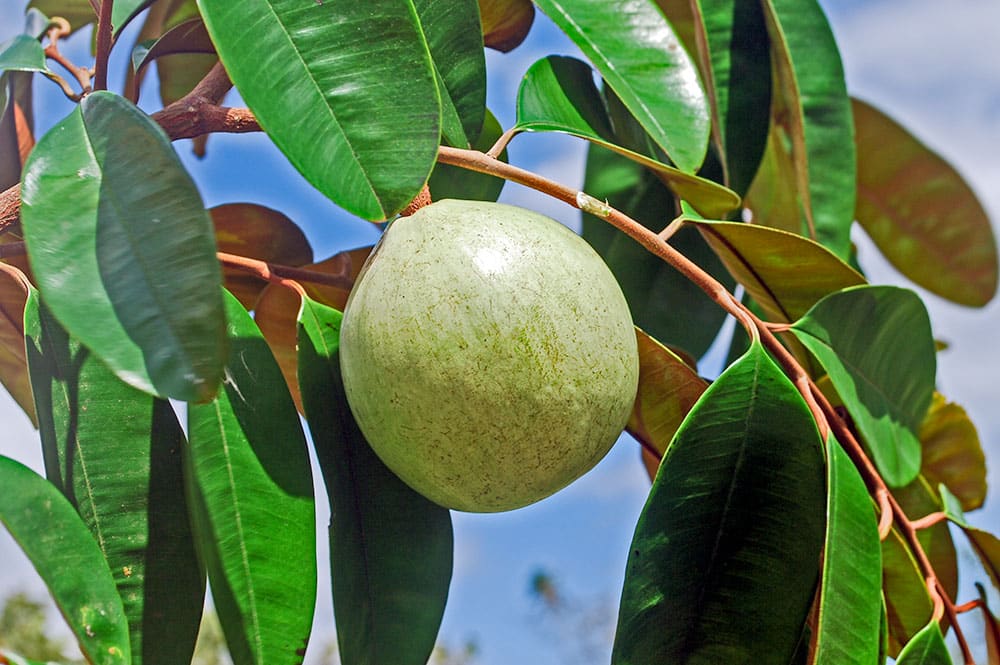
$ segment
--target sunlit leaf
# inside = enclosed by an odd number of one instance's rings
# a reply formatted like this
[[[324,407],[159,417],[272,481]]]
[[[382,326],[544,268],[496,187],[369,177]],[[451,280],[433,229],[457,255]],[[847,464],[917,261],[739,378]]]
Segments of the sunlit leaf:
[[[917,633],[903,649],[896,660],[896,665],[951,665],[952,661],[939,626],[936,621],[932,621]]]
[[[217,391],[225,355],[224,311],[216,290],[221,283],[211,224],[196,188],[160,127],[125,99],[102,90],[88,95],[77,109],[40,139],[25,168],[22,189],[21,221],[34,274],[43,298],[63,327],[109,365],[121,379],[145,391],[184,400],[205,400]]]
[[[998,275],[997,245],[989,217],[969,185],[953,167],[886,115],[864,102],[852,99],[858,157],[856,218],[889,261],[907,277],[935,294],[964,305],[981,307],[991,300],[997,289]]]
[[[706,153],[711,121],[708,103],[695,65],[653,0],[638,0],[624,4],[610,3],[605,0],[536,0],[536,4],[574,41],[657,144],[662,147],[675,165],[682,171],[693,173],[701,165]]]
[[[728,222],[717,222],[693,219],[687,222],[697,228],[731,273],[763,309],[772,322],[791,322],[802,316],[823,297],[845,288],[866,283],[865,278],[820,244],[798,235],[762,226]]]
[[[47,71],[46,57],[42,46],[38,39],[26,34],[19,34],[0,45],[0,71]]]
[[[976,428],[961,405],[948,402],[941,393],[935,393],[933,399],[919,431],[922,453],[921,473],[933,484],[942,483],[959,499],[963,510],[969,511],[980,507],[985,499],[987,489],[985,456]]]
[[[707,389],[678,431],[660,467],[631,544],[612,659],[615,664],[730,662],[787,664],[796,651],[818,580],[825,519],[824,455],[814,420],[797,390],[757,343]]]
[[[627,299],[636,325],[663,343],[678,347],[698,358],[709,348],[725,318],[725,312],[700,289],[670,266],[604,220],[583,214],[583,236],[602,256],[618,280]],[[604,200],[654,231],[660,231],[670,223],[677,205],[670,192],[657,177],[639,165],[611,151],[592,145],[588,157],[584,190],[600,200]],[[723,283],[730,286],[735,283],[702,237],[692,229],[682,229],[670,241],[673,246]]]
[[[911,291],[890,286],[861,286],[846,289],[823,298],[790,328],[797,339],[812,352],[826,371],[870,449],[878,469],[891,487],[900,487],[912,481],[920,471],[920,443],[916,434],[931,402],[936,374],[936,353],[927,312],[920,298]]]
[[[850,229],[853,222],[855,202],[855,157],[852,113],[844,79],[843,64],[831,29],[818,0],[766,0],[763,4],[775,68],[776,84],[788,112],[784,120],[792,145],[792,155],[797,185],[809,227],[808,234],[844,260],[850,253]]]
[[[69,337],[33,293],[26,308],[25,334],[47,476],[68,497],[93,535],[110,568],[128,619],[133,663],[170,665],[191,660],[204,604],[204,574],[195,551],[189,522],[182,470],[184,436],[171,405],[121,382],[103,362]]]
[[[197,504],[195,523],[199,548],[207,567],[212,594],[233,660],[236,665],[299,661],[310,636],[316,588],[315,515],[311,472],[303,430],[279,369],[252,319],[233,296],[226,296],[231,351],[227,362],[225,387],[211,403],[188,405],[190,488]]]
[[[345,663],[391,663],[399,665],[424,665],[433,650],[451,580],[453,540],[450,512],[419,495],[388,470],[369,447],[350,412],[342,385],[338,352],[341,313],[308,299],[303,300],[299,323],[299,375],[306,414],[331,502],[330,544],[333,599],[341,657]]]
[[[485,46],[504,52],[509,52],[522,43],[529,31],[533,22],[535,14],[534,5],[530,0],[479,0],[479,6],[481,25]]]
[[[864,482],[848,456],[832,436],[827,443],[828,475],[827,522],[820,595],[819,600],[814,664],[819,665],[871,665],[877,662],[882,605],[881,600],[881,552],[876,517]]]
[[[282,285],[269,285],[263,292],[256,305],[255,320],[266,339],[280,367],[299,412],[304,412],[298,383],[296,322],[301,304],[299,295]],[[344,278],[344,288],[307,282],[302,284],[310,298],[324,305],[341,310],[345,307],[350,292],[349,287],[357,277],[372,248],[368,246],[339,253],[326,260],[302,267],[307,270]]]
[[[689,365],[676,354],[637,327],[637,335],[640,373],[636,400],[627,424],[628,432],[648,447],[657,450],[662,457],[681,423],[708,385]],[[656,460],[656,465],[652,467],[651,480],[660,461]]]
[[[364,2],[302,2],[298,0],[202,0],[200,6],[209,32],[230,77],[268,135],[309,182],[348,211],[371,220],[382,220],[405,207],[422,189],[436,160],[441,110],[432,62],[412,3],[395,0],[368,0]]]
[[[311,263],[313,259],[312,249],[303,231],[283,213],[260,205],[248,203],[234,203],[217,206],[209,210],[215,230],[216,244],[219,251],[292,267]],[[225,287],[248,309],[252,309],[260,293],[267,284],[264,280],[230,266],[225,266],[224,273]]]
[[[623,146],[624,140],[615,135],[602,94],[593,82],[592,69],[588,64],[574,58],[561,56],[549,56],[534,63],[525,75],[519,88],[517,104],[518,117],[517,128],[526,131],[557,131],[572,134],[612,150],[654,171],[681,197],[689,201],[702,213],[711,217],[722,217],[739,205],[739,195],[716,183],[668,165]]]
[[[0,494],[0,521],[27,556],[44,582],[77,640],[81,650],[93,665],[130,665],[128,625],[121,600],[102,554],[89,531],[72,506],[54,485],[16,461],[0,455],[0,485],[5,489]]]

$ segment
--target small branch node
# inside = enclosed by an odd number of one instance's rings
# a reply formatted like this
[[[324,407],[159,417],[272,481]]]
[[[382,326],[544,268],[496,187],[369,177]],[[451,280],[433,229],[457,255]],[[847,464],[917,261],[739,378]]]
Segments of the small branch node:
[[[611,214],[611,208],[607,202],[603,202],[581,191],[576,194],[576,206],[581,210],[606,220]]]

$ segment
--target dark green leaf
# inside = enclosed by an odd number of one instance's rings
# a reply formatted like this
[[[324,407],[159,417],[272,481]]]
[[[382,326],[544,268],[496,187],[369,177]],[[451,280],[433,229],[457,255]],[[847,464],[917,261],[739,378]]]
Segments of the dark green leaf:
[[[903,649],[896,660],[896,665],[951,665],[952,661],[939,626],[936,621],[932,621],[915,635]]]
[[[699,0],[691,4],[695,11],[697,26],[705,41],[697,40],[709,53],[703,69],[711,72],[711,84],[708,88],[729,186],[741,196],[747,191],[763,155],[767,140],[770,115],[771,87],[771,67],[768,36],[760,3],[737,0]]]
[[[852,113],[844,79],[843,67],[832,31],[817,0],[766,0],[763,5],[775,63],[776,81],[786,109],[787,130],[792,140],[792,155],[799,192],[809,227],[809,235],[846,261],[850,254],[850,229],[853,222],[855,202],[855,155]]]
[[[709,348],[725,318],[725,313],[697,287],[670,266],[604,220],[585,214],[583,218],[583,235],[606,261],[618,280],[629,303],[635,324],[663,343],[674,345],[698,357]],[[599,200],[605,201],[657,232],[666,227],[674,213],[676,204],[670,192],[657,177],[637,164],[593,144],[589,151],[584,190]],[[691,229],[682,229],[670,239],[673,246],[728,286],[734,283],[723,265],[698,233]]]
[[[0,45],[0,71],[10,70],[19,71],[36,71],[40,72],[47,71],[46,59],[42,45],[36,38],[26,34],[19,34]]]
[[[497,201],[506,181],[501,178],[438,162],[428,182],[428,185],[433,201],[450,198],[468,200]],[[493,114],[487,110],[481,133],[473,148],[482,152],[489,150],[504,131]],[[503,161],[507,161],[507,153],[506,149],[497,157]]]
[[[170,404],[123,383],[97,358],[70,338],[33,293],[25,310],[25,335],[47,475],[75,507],[98,543],[116,582],[128,619],[134,665],[189,663],[197,637],[204,597],[204,574],[198,562],[189,525],[182,473],[183,432]]]
[[[856,218],[890,262],[912,281],[938,295],[963,305],[982,306],[991,300],[997,289],[998,275],[997,247],[989,217],[973,191],[956,170],[897,123],[873,107],[852,99],[858,157]]]
[[[953,538],[947,522],[943,521],[917,531],[918,539],[946,593],[954,598],[958,591],[958,558]],[[912,482],[904,487],[894,489],[893,494],[905,513],[915,518],[943,510],[942,498],[928,479],[921,474]]]
[[[119,377],[144,391],[184,400],[206,400],[216,393],[225,357],[224,315],[221,298],[216,295],[221,280],[211,224],[195,186],[159,126],[122,97],[103,91],[89,94],[80,106],[42,138],[28,160],[23,178],[21,220],[32,266],[43,299],[63,326],[114,370]]]
[[[654,171],[681,197],[689,201],[703,214],[713,217],[722,217],[739,205],[739,197],[732,191],[714,182],[680,170],[626,147],[627,137],[616,135],[617,127],[613,130],[603,96],[594,83],[591,66],[574,58],[559,56],[549,56],[534,63],[525,75],[518,92],[517,109],[518,115],[517,128],[526,131],[557,131],[571,134],[608,148]]]
[[[440,90],[442,106],[442,132],[452,146],[466,148],[480,135],[485,117],[486,85],[486,70],[477,0],[413,0],[434,66],[443,84]],[[445,115],[454,114],[458,124],[454,132],[444,133],[448,125]]]
[[[936,353],[927,312],[920,298],[911,291],[889,286],[860,286],[846,289],[823,298],[791,328],[797,339],[812,352],[824,368],[873,454],[874,460],[887,483],[893,487],[901,487],[914,479],[920,468],[920,444],[916,434],[931,402],[936,372]]]
[[[872,665],[877,662],[882,611],[881,590],[881,551],[876,518],[865,484],[848,456],[832,436],[827,443],[828,475],[827,526],[818,614],[814,664],[819,665]]]
[[[180,23],[172,28],[159,38],[140,43],[132,50],[132,66],[137,75],[149,63],[161,57],[174,54],[187,54],[191,53],[208,54],[214,54],[215,50],[201,17],[195,17]]]
[[[624,4],[610,3],[605,0],[536,0],[536,4],[574,41],[657,144],[662,147],[673,162],[682,171],[694,173],[705,158],[711,121],[708,103],[694,64],[656,4],[650,0],[638,0]]]
[[[305,297],[299,317],[299,372],[304,406],[331,503],[330,546],[333,595],[340,654],[345,663],[391,663],[395,665],[424,665],[433,649],[447,597],[452,568],[453,537],[449,511],[420,496],[389,471],[369,447],[349,410],[340,374],[338,349],[341,313]]]
[[[924,626],[931,618],[933,607],[927,591],[925,580],[913,555],[899,531],[894,527],[882,544],[883,578],[883,588],[887,614],[887,653],[896,658],[902,646]]]
[[[705,392],[678,431],[665,456],[640,519],[630,550],[612,661],[615,665],[661,663],[745,663],[786,665],[796,651],[815,590],[824,535],[825,486],[823,450],[813,418],[797,390],[757,343],[741,359],[724,372]]]
[[[441,110],[432,62],[412,2],[396,0],[367,0],[363,2],[304,2],[300,0],[212,0],[200,3],[204,19],[228,73],[264,129],[296,168],[318,189],[347,210],[371,220],[382,220],[405,207],[424,186],[436,158]]]
[[[305,440],[296,411],[280,371],[256,325],[234,297],[226,295],[230,347],[224,389],[211,403],[190,405],[188,409],[191,492],[197,504],[195,523],[199,549],[207,567],[213,596],[235,665],[299,661],[309,639],[316,591],[315,516],[311,473]]]
[[[54,485],[14,460],[0,456],[0,522],[4,525],[35,567],[74,634],[82,651],[93,665],[130,665],[128,625],[121,600],[102,554],[89,531],[72,506]]]
[[[115,0],[112,8],[111,25],[116,36],[143,10],[153,3],[155,0]]]

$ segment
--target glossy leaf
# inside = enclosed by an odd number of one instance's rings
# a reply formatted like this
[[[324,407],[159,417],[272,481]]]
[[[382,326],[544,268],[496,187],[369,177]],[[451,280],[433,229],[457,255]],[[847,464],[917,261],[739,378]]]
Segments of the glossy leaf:
[[[127,665],[131,662],[127,621],[122,606],[122,602],[103,556],[90,532],[80,519],[73,507],[52,484],[15,460],[0,456],[0,485],[5,489],[0,494],[0,521],[28,557],[43,580],[78,642],[81,650],[93,665]]]
[[[918,531],[918,538],[943,587],[950,597],[955,598],[958,592],[958,558],[952,534],[947,522],[941,522]],[[934,486],[923,475],[919,475],[915,480],[906,486],[893,490],[894,495],[906,514],[915,518],[943,510],[942,498]]]
[[[881,595],[881,556],[877,520],[864,482],[848,456],[831,435],[827,443],[828,476],[827,521],[820,595],[819,599],[814,662],[818,665],[873,665],[878,662],[879,634],[882,610]]]
[[[939,626],[936,621],[932,621],[913,637],[900,653],[896,661],[896,665],[951,665],[952,661]]]
[[[549,56],[534,63],[525,75],[519,88],[517,104],[517,127],[524,131],[557,131],[571,134],[608,148],[656,172],[681,197],[689,201],[705,215],[716,217],[723,216],[739,205],[739,198],[736,193],[716,183],[668,165],[620,145],[625,141],[615,135],[602,95],[593,82],[592,70],[588,64],[574,58],[561,56]]]
[[[0,273],[0,382],[37,428],[37,420],[28,371],[24,340],[24,311],[28,293],[28,284],[26,278],[13,266],[6,266]]]
[[[288,266],[299,266],[313,262],[313,254],[311,246],[303,231],[289,218],[281,212],[260,205],[248,203],[234,203],[217,206],[209,210],[215,231],[216,244],[219,251]],[[251,309],[268,282],[246,272],[228,266],[223,269],[225,287],[241,302],[246,309]]]
[[[933,293],[963,305],[982,306],[989,302],[997,290],[998,276],[997,244],[988,215],[972,189],[954,168],[893,120],[872,106],[858,100],[852,100],[858,157],[856,218],[889,261],[907,277]]]
[[[533,22],[535,14],[534,5],[530,0],[479,0],[478,3],[482,30],[485,46],[504,52],[509,52],[522,43],[529,31]]]
[[[47,476],[72,503],[98,543],[117,586],[129,624],[132,663],[150,665],[189,662],[194,651],[204,600],[204,574],[195,552],[185,497],[181,455],[185,437],[169,402],[152,397],[120,381],[105,364],[68,336],[33,293],[26,308],[25,327],[28,355]]]
[[[779,229],[808,237],[810,235],[808,223],[803,214],[795,182],[795,166],[792,159],[790,142],[783,127],[772,122],[765,151],[756,174],[744,199],[744,205],[750,210],[753,224]]]
[[[934,389],[936,366],[936,352],[926,309],[917,295],[908,290],[885,286],[863,286],[846,289],[823,298],[790,329],[824,367],[870,449],[878,469],[890,487],[900,487],[914,480],[920,468],[920,444],[916,434],[930,404]]]
[[[299,296],[284,286],[270,284],[262,293],[255,307],[255,319],[280,367],[292,396],[300,413],[304,412],[298,382],[297,338],[296,327],[301,301]],[[341,310],[345,307],[350,290],[373,247],[369,246],[342,252],[318,263],[304,267],[308,270],[338,277],[344,281],[343,287],[306,282],[303,286],[310,298],[324,305]]]
[[[809,227],[809,235],[843,259],[850,255],[850,229],[853,222],[855,202],[855,157],[852,113],[844,79],[843,66],[831,29],[818,0],[766,0],[763,4],[767,27],[771,40],[777,85],[788,111],[786,128],[791,138],[797,185]]]
[[[919,430],[922,453],[921,473],[932,485],[943,483],[959,500],[963,510],[969,511],[980,507],[984,502],[987,490],[985,456],[976,428],[961,405],[948,402],[943,395],[935,392],[931,405]]]
[[[233,661],[237,665],[298,661],[306,647],[310,633],[316,590],[315,519],[312,480],[305,440],[298,417],[278,367],[256,325],[234,297],[226,295],[230,349],[224,389],[211,403],[188,405],[190,488],[198,505],[195,522],[199,549],[207,567],[213,596]]]
[[[26,34],[19,34],[0,45],[0,71],[36,71],[41,72],[48,71],[45,54],[42,46],[38,39]]]
[[[771,63],[768,37],[760,3],[735,0],[699,0],[691,4],[701,38],[695,41],[701,46],[702,72],[710,72],[708,90],[717,136],[724,162],[729,186],[740,195],[746,193],[763,155],[767,139],[770,116],[771,86]]]
[[[665,18],[652,0],[639,0],[625,4],[610,3],[605,0],[535,0],[537,4],[582,51],[657,144],[662,147],[679,170],[691,173],[696,171],[705,157],[711,121],[708,103],[695,66]]]
[[[383,220],[406,206],[424,186],[436,158],[441,110],[431,58],[412,3],[395,0],[307,3],[296,0],[203,0],[198,4],[222,61],[240,93],[272,140],[309,182],[348,211],[371,220]]]
[[[392,663],[396,665],[425,665],[433,649],[444,609],[452,572],[453,539],[450,512],[414,492],[385,467],[368,445],[352,417],[343,388],[338,354],[341,313],[305,298],[299,316],[299,377],[306,414],[331,502],[330,544],[333,599],[341,657],[345,663]]]
[[[883,590],[887,611],[888,641],[887,650],[890,657],[897,657],[900,650],[931,618],[933,607],[926,588],[924,578],[917,563],[899,531],[894,527],[882,544],[883,578]]]
[[[823,297],[845,288],[866,283],[864,277],[820,244],[798,235],[775,229],[750,224],[690,219],[687,223],[694,225],[726,266],[729,271],[774,322],[791,322],[802,316]]]
[[[641,330],[636,328],[640,372],[636,399],[626,427],[628,432],[648,449],[654,449],[662,456],[684,418],[707,388],[708,383],[678,355]],[[658,458],[652,466],[651,481],[659,464]],[[648,453],[645,449],[644,460]]]
[[[667,452],[639,521],[631,544],[612,659],[613,664],[740,662],[787,664],[796,650],[817,582],[824,529],[825,480],[823,452],[814,421],[796,389],[757,343],[709,387],[682,425]]]
[[[605,260],[618,280],[629,303],[635,324],[663,343],[679,347],[698,358],[709,348],[725,318],[725,313],[698,288],[663,261],[601,219],[585,214],[583,218],[583,236]],[[670,192],[654,175],[635,163],[597,146],[591,146],[588,156],[584,190],[596,198],[609,203],[655,231],[663,229],[671,220],[676,204]],[[721,263],[698,233],[691,229],[682,229],[670,240],[673,246],[725,284],[732,285],[733,281]]]
[[[225,355],[224,311],[215,289],[221,282],[211,225],[196,188],[161,129],[133,105],[112,93],[102,91],[89,94],[77,108],[40,140],[27,163],[23,180],[21,219],[34,274],[43,299],[63,326],[112,368],[121,379],[145,391],[184,400],[206,400],[217,391]],[[138,175],[156,173],[155,179]]]
[[[485,117],[486,85],[486,66],[476,0],[413,0],[434,67],[442,84],[439,89],[442,107],[442,134],[452,146],[466,148],[480,135]],[[450,131],[446,117],[453,114],[457,125]]]
[[[438,200],[450,198],[470,200],[497,201],[506,181],[501,178],[438,162],[435,166],[427,185],[433,200]],[[504,132],[493,114],[487,110],[481,133],[473,148],[482,152],[489,150]],[[506,148],[498,157],[503,161],[508,161]]]

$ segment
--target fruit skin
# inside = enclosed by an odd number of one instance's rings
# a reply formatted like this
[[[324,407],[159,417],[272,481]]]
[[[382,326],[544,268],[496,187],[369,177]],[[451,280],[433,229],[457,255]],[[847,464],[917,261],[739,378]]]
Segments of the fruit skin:
[[[441,200],[391,224],[358,279],[346,307],[341,332],[341,367],[348,402],[363,433],[381,460],[412,488],[445,507],[472,512],[496,512],[525,506],[558,491],[593,467],[608,451],[627,422],[637,390],[638,361],[636,337],[627,303],[610,270],[584,240],[557,222],[532,211],[497,203]]]

